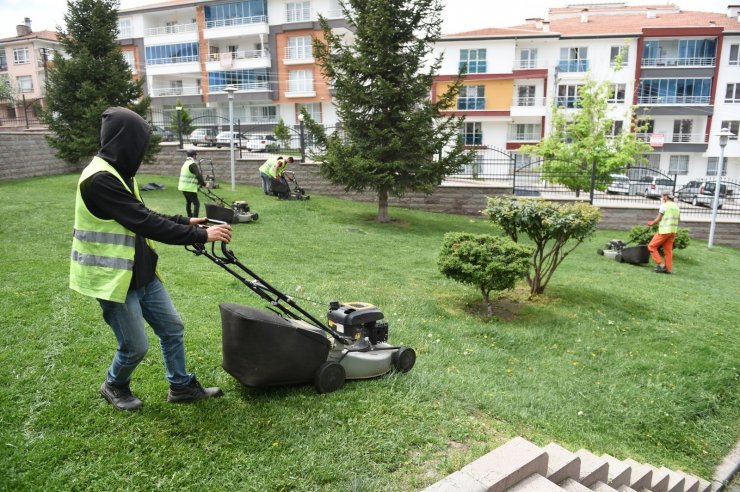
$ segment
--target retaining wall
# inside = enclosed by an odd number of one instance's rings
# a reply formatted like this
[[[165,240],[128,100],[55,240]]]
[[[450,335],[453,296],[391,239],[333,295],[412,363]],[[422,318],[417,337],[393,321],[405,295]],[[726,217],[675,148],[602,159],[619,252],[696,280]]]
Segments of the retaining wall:
[[[42,133],[0,133],[0,148],[3,158],[0,162],[0,180],[79,172],[81,167],[67,164],[56,158],[44,138]],[[508,194],[510,188],[467,185],[442,185],[431,195],[411,192],[402,198],[389,197],[389,205],[429,211],[476,216],[486,207],[486,197]],[[373,193],[347,193],[340,187],[330,184],[318,175],[318,165],[294,163],[291,167],[299,181],[309,194],[337,196],[353,200],[376,202],[377,196]],[[636,224],[641,224],[655,217],[658,206],[657,201],[654,207],[601,207],[603,218],[599,228],[617,230],[628,230]],[[163,144],[155,163],[142,165],[138,173],[178,176],[185,157],[184,151],[178,149],[176,144]],[[212,158],[217,180],[223,184],[229,183],[231,178],[229,149],[198,148],[198,158]],[[239,183],[261,186],[258,169],[266,157],[256,154],[253,159],[236,159],[235,164],[235,180]],[[736,247],[740,247],[740,222],[723,219],[717,220],[714,243]],[[710,222],[706,220],[682,220],[680,226],[690,228],[692,237],[704,240],[708,238]]]

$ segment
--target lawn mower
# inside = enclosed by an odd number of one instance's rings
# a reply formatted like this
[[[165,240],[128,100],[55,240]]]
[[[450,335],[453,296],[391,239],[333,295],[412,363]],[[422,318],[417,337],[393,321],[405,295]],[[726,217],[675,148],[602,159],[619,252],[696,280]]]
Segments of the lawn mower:
[[[258,213],[252,213],[246,201],[235,201],[230,205],[217,195],[209,188],[200,186],[198,191],[214,203],[206,203],[206,216],[210,219],[221,222],[230,223],[243,223],[255,221],[259,218]]]
[[[285,179],[281,180],[273,180],[271,188],[272,193],[280,199],[285,199],[306,200],[310,199],[310,196],[306,194],[304,188],[300,187],[293,171],[285,171],[283,175]]]
[[[219,188],[219,184],[217,182],[215,178],[215,169],[213,164],[212,159],[207,159],[203,158],[198,161],[198,164],[201,174],[203,177],[206,185],[204,186],[208,189],[215,189]],[[203,162],[208,162],[210,166],[210,174],[203,174]]]
[[[412,348],[388,344],[388,323],[379,309],[369,303],[355,302],[343,303],[336,301],[330,301],[326,324],[302,308],[291,298],[271,285],[239,261],[226,244],[221,243],[219,252],[215,242],[209,248],[205,245],[185,246],[197,256],[205,256],[228,272],[267,302],[269,311],[231,303],[220,303],[222,331],[223,368],[244,386],[256,388],[308,383],[312,382],[319,393],[328,393],[340,389],[347,379],[366,379],[383,375],[394,369],[400,372],[408,372],[415,365],[416,355]]]
[[[621,263],[624,262],[637,265],[649,263],[650,255],[646,245],[640,245],[628,247],[628,243],[615,239],[606,243],[604,248],[597,249],[597,254],[604,256],[608,258],[612,258],[616,261]]]

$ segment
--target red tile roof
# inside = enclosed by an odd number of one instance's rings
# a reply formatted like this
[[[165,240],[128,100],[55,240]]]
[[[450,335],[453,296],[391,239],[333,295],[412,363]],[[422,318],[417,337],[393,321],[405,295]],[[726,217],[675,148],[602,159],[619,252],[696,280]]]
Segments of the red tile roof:
[[[38,39],[52,41],[57,42],[58,40],[56,33],[57,32],[45,30],[44,31],[32,32],[30,34],[0,39],[0,42],[10,42],[28,40]]]

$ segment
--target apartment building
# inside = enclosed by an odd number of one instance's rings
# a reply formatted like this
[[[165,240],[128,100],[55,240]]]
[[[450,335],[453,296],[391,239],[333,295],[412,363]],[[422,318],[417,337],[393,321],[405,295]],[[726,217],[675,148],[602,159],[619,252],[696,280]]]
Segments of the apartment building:
[[[31,18],[24,18],[24,24],[16,26],[17,36],[0,40],[0,76],[8,79],[15,93],[14,100],[0,101],[0,122],[4,127],[26,125],[27,119],[35,119],[35,104],[43,104],[42,99],[45,93],[46,72],[56,50],[61,49],[55,32],[49,31],[33,32],[31,26]]]
[[[144,79],[146,91],[152,98],[153,117],[162,119],[154,123],[166,124],[179,101],[188,108],[196,126],[203,126],[207,122],[227,127],[229,97],[225,89],[230,86],[237,88],[233,96],[234,117],[247,130],[269,128],[281,119],[288,125],[296,125],[301,108],[305,108],[314,119],[325,124],[334,124],[336,120],[329,85],[322,76],[312,53],[312,39],[323,36],[318,21],[319,14],[327,18],[333,28],[348,33],[338,0],[250,0],[225,2],[221,0],[173,0],[119,11],[119,41],[135,76]]]
[[[443,92],[462,66],[468,71],[453,113],[466,116],[462,137],[468,145],[498,149],[513,153],[517,161],[526,162],[530,157],[517,152],[522,145],[537,143],[550,131],[553,104],[566,110],[577,107],[578,91],[588,76],[597,81],[608,81],[613,88],[608,111],[614,133],[630,128],[633,112],[644,121],[647,132],[639,136],[651,144],[653,151],[646,156],[650,166],[666,174],[677,175],[678,185],[698,176],[716,176],[720,152],[718,133],[725,126],[738,136],[740,117],[740,7],[731,5],[725,13],[685,12],[675,5],[630,6],[622,2],[550,8],[545,18],[526,19],[524,24],[507,28],[493,28],[447,35],[438,43],[437,51],[444,53],[445,59],[433,93]],[[734,180],[740,178],[740,139],[733,137],[725,149],[723,173]]]

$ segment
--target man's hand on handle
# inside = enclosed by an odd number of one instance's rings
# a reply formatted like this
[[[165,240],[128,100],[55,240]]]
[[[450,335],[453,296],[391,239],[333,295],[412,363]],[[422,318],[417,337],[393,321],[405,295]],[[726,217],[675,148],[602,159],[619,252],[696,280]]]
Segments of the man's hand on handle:
[[[218,224],[207,228],[208,238],[206,242],[215,242],[220,241],[225,243],[229,243],[231,239],[231,235],[232,229],[229,224]]]

